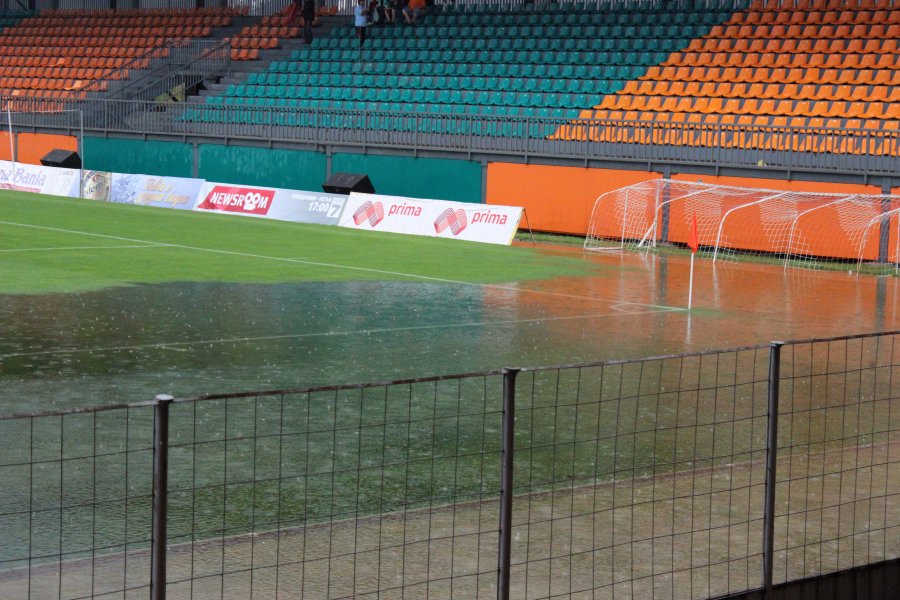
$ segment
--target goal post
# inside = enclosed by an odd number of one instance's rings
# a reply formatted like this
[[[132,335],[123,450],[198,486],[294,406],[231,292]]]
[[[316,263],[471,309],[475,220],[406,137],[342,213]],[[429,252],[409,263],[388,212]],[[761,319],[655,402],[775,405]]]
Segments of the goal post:
[[[728,186],[661,179],[655,179],[604,193],[594,203],[584,245],[585,250],[631,249],[649,251],[659,247],[686,246],[692,220],[696,218],[698,242],[702,253],[715,260],[731,259],[739,255],[757,255],[783,262],[784,266],[819,268],[826,262],[875,263],[896,268],[900,256],[900,196],[816,193]]]

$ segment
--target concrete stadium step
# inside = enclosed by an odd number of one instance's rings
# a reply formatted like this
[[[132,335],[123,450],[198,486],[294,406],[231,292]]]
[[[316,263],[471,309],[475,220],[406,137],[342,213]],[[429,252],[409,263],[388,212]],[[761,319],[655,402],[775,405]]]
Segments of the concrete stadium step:
[[[288,61],[295,50],[308,47],[302,36],[297,38],[283,38],[279,40],[279,48],[260,50],[258,60],[252,61],[231,61],[231,67],[229,73],[215,81],[208,81],[198,90],[196,95],[187,96],[186,103],[204,103],[208,97],[224,94],[230,85],[245,83],[250,73],[267,70],[269,64],[273,61]],[[345,27],[350,23],[350,19],[344,15],[336,17],[320,17],[320,25],[313,29],[314,39],[329,37],[335,29]],[[245,24],[228,29],[238,28],[232,36],[240,32]],[[250,18],[252,24],[261,21],[257,18]]]

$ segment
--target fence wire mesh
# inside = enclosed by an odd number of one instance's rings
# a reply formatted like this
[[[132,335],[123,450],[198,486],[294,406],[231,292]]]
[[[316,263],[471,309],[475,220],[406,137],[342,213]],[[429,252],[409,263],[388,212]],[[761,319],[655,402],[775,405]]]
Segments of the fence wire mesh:
[[[44,598],[147,597],[148,584],[151,508],[150,483],[152,468],[152,407],[139,407],[102,411],[0,420],[0,482],[0,598]]]
[[[438,598],[495,596],[497,516],[496,498],[499,492],[499,399],[489,393],[499,385],[497,377],[481,377],[278,395],[203,400],[173,406],[171,415],[169,506],[168,597],[181,598],[339,598],[397,596]]]
[[[756,348],[749,350],[570,369],[556,369],[524,374],[517,389],[517,488],[513,578],[522,588],[516,597],[533,598],[570,597],[592,591],[597,598],[706,597],[759,587],[761,571],[761,527],[763,502],[768,350]]]
[[[776,582],[794,580],[900,557],[900,383],[896,335],[877,336],[786,345],[782,358],[782,371],[776,495],[774,574]]]
[[[161,589],[167,598],[506,598],[678,598],[723,596],[900,558],[900,377],[897,333],[785,344],[778,355],[766,346],[614,363],[518,370],[517,378],[496,372],[399,382],[174,400],[162,414],[155,403],[0,418],[0,598],[157,598]],[[167,414],[167,486],[154,488],[154,415]],[[163,550],[165,586],[152,581],[157,550]],[[770,438],[772,393],[778,403],[777,438]],[[769,360],[780,355],[780,376],[773,387]],[[152,535],[160,518],[168,527],[162,543]],[[165,511],[152,499],[164,489]]]

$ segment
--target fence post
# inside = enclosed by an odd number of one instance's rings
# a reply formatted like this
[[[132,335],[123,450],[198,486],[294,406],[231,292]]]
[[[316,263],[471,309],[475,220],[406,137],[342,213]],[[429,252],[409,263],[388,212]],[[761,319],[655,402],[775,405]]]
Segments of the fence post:
[[[499,536],[498,545],[498,588],[497,596],[498,600],[510,600],[510,590],[511,536],[514,474],[515,388],[515,380],[520,369],[503,369],[503,401],[501,431],[501,452]]]
[[[772,599],[774,553],[775,498],[776,482],[777,450],[779,395],[780,365],[781,348],[785,342],[774,341],[770,345],[768,386],[766,454],[765,496],[763,521],[764,525],[763,546],[763,571],[764,599]]]
[[[166,552],[168,448],[169,407],[173,400],[173,396],[161,394],[155,397],[153,437],[153,479],[152,502],[150,600],[166,600]]]
[[[882,217],[879,227],[879,238],[878,263],[889,263],[890,228],[891,229],[890,223],[891,219],[889,217],[886,222],[883,216],[891,210],[891,199],[886,195],[890,193],[890,187],[886,185],[888,192],[881,191],[885,196],[882,196],[880,210]]]

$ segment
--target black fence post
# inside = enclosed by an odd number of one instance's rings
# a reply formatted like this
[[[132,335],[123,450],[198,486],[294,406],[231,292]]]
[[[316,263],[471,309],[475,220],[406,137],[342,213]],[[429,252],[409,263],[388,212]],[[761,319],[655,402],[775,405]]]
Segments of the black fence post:
[[[520,369],[503,369],[503,401],[501,433],[500,513],[499,517],[498,564],[498,581],[497,596],[498,600],[509,600],[510,596],[511,535],[514,477],[514,443],[515,421],[515,380]]]
[[[889,253],[891,218],[886,218],[883,216],[891,210],[891,198],[886,195],[882,197],[880,204],[880,211],[882,218],[879,227],[879,238],[878,263],[886,263],[890,261]]]
[[[156,395],[156,403],[154,409],[153,446],[153,478],[152,501],[150,600],[166,600],[166,549],[167,527],[167,500],[169,417],[169,407],[173,400],[172,395]]]
[[[781,350],[784,342],[777,341],[770,344],[768,387],[766,454],[765,498],[764,506],[763,569],[764,599],[772,599],[774,554],[775,497],[776,485],[777,450],[779,395],[780,365]]]

